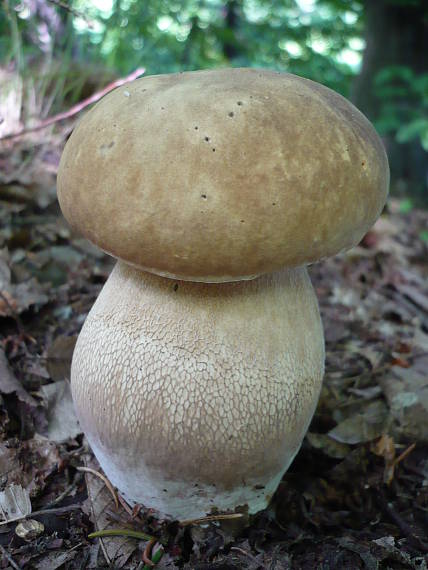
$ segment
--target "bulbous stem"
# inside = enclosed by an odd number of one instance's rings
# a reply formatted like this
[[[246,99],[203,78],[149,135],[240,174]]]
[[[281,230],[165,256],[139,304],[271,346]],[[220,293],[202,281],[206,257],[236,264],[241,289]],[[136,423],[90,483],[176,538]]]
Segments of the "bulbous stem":
[[[87,318],[76,345],[72,366],[72,391],[79,418],[95,454],[108,477],[128,499],[178,518],[200,517],[216,508],[223,511],[247,504],[251,514],[264,508],[299,448],[317,403],[324,369],[324,342],[317,301],[305,268],[292,269],[244,282],[211,284],[177,281],[152,275],[118,262]]]

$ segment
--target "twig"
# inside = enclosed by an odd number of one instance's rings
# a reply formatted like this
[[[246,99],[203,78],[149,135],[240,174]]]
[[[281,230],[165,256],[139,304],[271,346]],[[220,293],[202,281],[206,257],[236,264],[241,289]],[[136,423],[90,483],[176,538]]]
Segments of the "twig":
[[[413,451],[416,446],[416,443],[413,443],[405,450],[399,455],[399,457],[394,460],[394,467],[396,466],[402,461]]]
[[[428,552],[428,547],[419,537],[415,535],[413,530],[411,526],[398,514],[388,502],[382,491],[378,496],[378,499],[381,505],[383,511],[387,514],[406,537],[413,545],[424,552]]]
[[[15,569],[13,570],[20,570],[20,568],[16,563],[11,556],[1,544],[0,546],[0,551],[5,557],[8,561],[10,565]]]
[[[74,505],[70,505],[68,506],[49,509],[45,509],[37,511],[32,512],[9,520],[0,521],[0,526],[23,520],[29,517],[33,517],[41,515],[50,514],[63,514],[74,510],[81,509],[81,504],[76,504]]]
[[[79,479],[84,476],[82,475],[75,474],[77,475],[72,483],[59,495],[50,503],[48,504],[47,508],[53,507],[57,504],[61,502],[72,490],[76,488],[76,487],[79,482]]]
[[[143,562],[150,567],[154,567],[154,563],[151,559],[151,552],[154,545],[157,541],[157,540],[158,539],[154,538],[148,542],[143,552],[142,557]]]
[[[27,517],[24,518],[31,517],[40,515],[51,514],[61,514],[82,508],[82,504],[73,504],[75,505],[70,505],[62,507],[52,508],[35,511],[25,516]]]
[[[132,73],[124,78],[121,78],[109,84],[105,88],[80,102],[72,107],[67,111],[60,113],[42,121],[34,127],[22,130],[15,133],[8,134],[0,138],[0,141],[14,139],[33,132],[41,130],[53,124],[69,118],[75,115],[91,104],[96,102],[109,92],[118,87],[136,79],[145,72],[145,68],[139,68]]]
[[[124,498],[119,494],[117,495],[119,502],[128,515],[133,521],[141,523],[143,522],[140,516],[139,517],[139,513],[142,507],[141,505],[137,504],[131,510],[131,508]]]
[[[61,8],[62,8],[70,13],[74,16],[82,19],[86,22],[89,28],[91,29],[95,28],[93,23],[86,15],[82,13],[65,3],[60,0],[46,0],[49,2]]]
[[[158,540],[152,536],[142,532],[129,529],[106,529],[104,530],[97,531],[88,535],[88,538],[102,538],[116,536],[121,536],[135,538],[139,540],[150,541],[156,542]]]
[[[224,520],[231,520],[241,518],[244,516],[242,513],[233,513],[235,514],[212,515],[207,516],[202,518],[190,519],[179,521],[179,526],[183,527],[194,524],[202,524],[208,522]]]
[[[131,518],[134,518],[132,509],[130,507],[126,501],[119,495],[118,494],[118,499],[120,503],[124,509]]]
[[[105,475],[95,470],[88,467],[77,467],[77,470],[80,471],[92,474],[96,476],[102,480],[111,494],[115,503],[116,508],[118,511],[119,507],[119,503],[117,494],[114,489],[112,485]]]
[[[161,559],[164,553],[164,550],[161,546],[153,555],[150,562],[151,562],[153,566],[157,564]],[[151,570],[152,566],[146,563],[143,568],[143,570]]]
[[[246,556],[251,560],[256,563],[258,563],[257,559],[250,553],[238,547],[233,546],[230,550],[238,552]]]

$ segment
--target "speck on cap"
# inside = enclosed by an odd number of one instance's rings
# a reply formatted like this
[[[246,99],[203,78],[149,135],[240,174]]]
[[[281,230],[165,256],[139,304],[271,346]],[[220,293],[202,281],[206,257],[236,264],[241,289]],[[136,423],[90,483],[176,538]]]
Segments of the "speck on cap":
[[[330,256],[356,245],[379,215],[385,202],[389,183],[388,162],[382,143],[368,120],[346,99],[322,85],[293,75],[254,69],[224,69],[144,77],[113,91],[84,116],[68,141],[62,157],[58,177],[58,194],[62,211],[72,226],[105,251],[147,271],[180,279],[202,281],[226,281],[246,279],[287,266],[298,266]]]

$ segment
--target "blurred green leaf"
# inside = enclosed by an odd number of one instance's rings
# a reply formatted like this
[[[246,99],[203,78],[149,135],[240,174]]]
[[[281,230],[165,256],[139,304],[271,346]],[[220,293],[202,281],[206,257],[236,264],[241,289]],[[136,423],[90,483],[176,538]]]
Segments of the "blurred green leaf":
[[[378,86],[384,85],[392,81],[399,80],[407,83],[412,81],[414,77],[413,71],[410,67],[404,66],[389,66],[384,68],[375,76],[374,81],[375,85]]]
[[[408,213],[413,209],[414,205],[412,200],[410,199],[405,199],[400,202],[400,204],[399,211],[402,213]]]
[[[424,145],[424,142],[428,144],[428,118],[420,118],[412,121],[404,125],[399,128],[396,134],[396,138],[398,142],[403,143],[407,142],[415,138],[419,137]]]

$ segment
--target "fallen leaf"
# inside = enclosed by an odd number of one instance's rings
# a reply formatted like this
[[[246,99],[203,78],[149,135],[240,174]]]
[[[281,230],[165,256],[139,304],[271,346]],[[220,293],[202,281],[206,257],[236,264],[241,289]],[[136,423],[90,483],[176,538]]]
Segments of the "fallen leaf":
[[[47,358],[46,366],[51,378],[55,381],[62,380],[66,378],[70,379],[70,372],[72,356],[77,339],[77,335],[69,336],[61,335],[57,337],[47,350],[46,358]]]
[[[0,514],[3,520],[0,523],[1,524],[18,520],[27,516],[32,512],[31,502],[28,491],[20,485],[12,484],[2,492],[0,492]]]
[[[46,481],[52,474],[61,470],[62,460],[59,454],[58,448],[53,442],[38,434],[33,438],[25,441],[21,443],[19,457],[19,466],[20,468],[19,481],[26,490],[30,493],[30,497],[38,495],[45,487]],[[18,476],[17,469],[10,475]]]
[[[46,287],[42,285],[34,278],[27,279],[26,281],[16,284],[11,281],[12,277],[10,269],[10,258],[6,249],[0,250],[0,316],[9,317],[13,317],[21,313],[34,305],[39,307],[47,303],[49,299],[45,292]]]
[[[25,402],[31,406],[35,407],[37,404],[33,397],[26,392],[26,391],[10,369],[4,350],[0,347],[0,393],[9,394],[15,392],[18,398],[23,402]]]
[[[38,570],[55,570],[63,566],[68,562],[74,559],[77,554],[77,550],[73,550],[66,552],[51,552],[44,554],[40,560],[34,563],[32,567]]]
[[[388,420],[388,411],[386,405],[381,401],[376,401],[368,404],[363,411],[357,413],[342,421],[334,428],[328,432],[328,436],[339,442],[349,444],[356,444],[371,441],[383,434],[387,426]]]
[[[41,387],[40,392],[46,401],[47,409],[47,419],[48,423],[47,430],[47,436],[49,440],[60,443],[65,441],[70,438],[74,438],[82,432],[74,408],[69,382],[66,380],[62,380]]]
[[[88,496],[87,502],[91,512],[93,521],[97,531],[113,528],[117,528],[117,523],[112,523],[107,514],[108,509],[114,512],[115,508],[113,497],[102,480],[89,474],[85,474]],[[115,567],[122,568],[138,547],[138,542],[134,539],[122,537],[105,537],[99,539],[108,564],[114,563]],[[98,471],[101,469],[94,458],[85,462],[85,466]]]
[[[382,435],[381,437],[372,447],[373,452],[384,459],[385,463],[384,475],[383,479],[385,484],[389,485],[392,481],[394,477],[395,463],[395,447],[393,438],[387,435]]]
[[[326,434],[320,434],[308,432],[306,437],[311,446],[318,449],[322,450],[327,456],[335,458],[343,458],[347,456],[350,450],[349,446],[343,443],[336,441],[330,437]]]
[[[378,380],[387,401],[392,415],[396,421],[399,434],[409,439],[428,442],[428,380],[426,372],[428,369],[428,354],[416,359],[410,368],[395,367],[386,375]]]
[[[2,487],[7,484],[16,483],[23,484],[22,477],[22,473],[19,462],[17,449],[12,447],[8,447],[7,443],[3,442],[0,442],[0,486]]]

